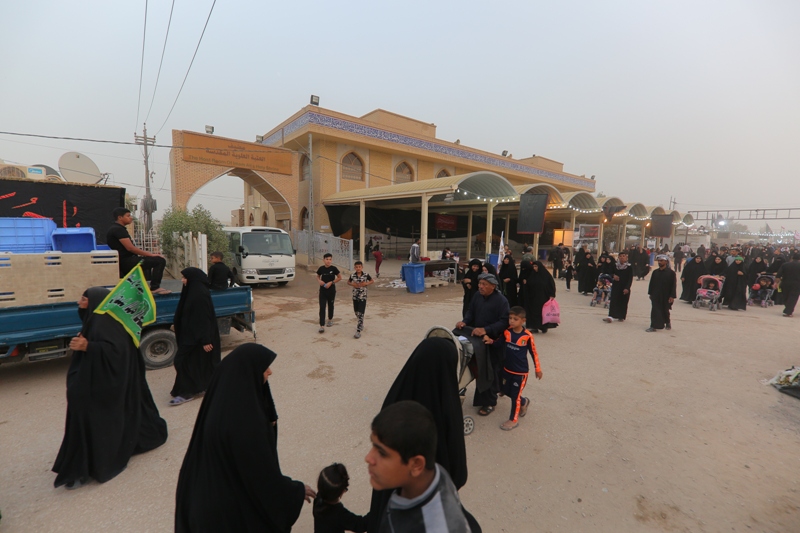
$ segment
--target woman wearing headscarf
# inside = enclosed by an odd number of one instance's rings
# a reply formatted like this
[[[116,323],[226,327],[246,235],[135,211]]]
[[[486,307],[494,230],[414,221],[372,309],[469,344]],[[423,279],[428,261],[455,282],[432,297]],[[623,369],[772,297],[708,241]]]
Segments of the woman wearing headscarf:
[[[707,265],[708,274],[714,276],[723,276],[725,272],[727,266],[725,262],[721,256],[717,255],[710,260],[710,263],[707,262],[706,267]]]
[[[125,469],[131,456],[151,450],[163,444],[167,438],[167,423],[160,417],[145,377],[144,362],[131,337],[119,322],[107,314],[94,314],[97,308],[110,293],[106,288],[93,287],[84,292],[78,304],[83,326],[79,336],[72,339],[70,344],[73,354],[67,377],[67,411],[64,437],[53,468],[57,475],[54,485],[72,489],[80,487],[92,478],[102,483],[113,478]]]
[[[462,284],[464,289],[464,295],[462,309],[462,317],[466,314],[473,296],[477,293],[478,287],[478,277],[482,272],[482,264],[480,260],[474,257],[470,262],[462,280]]]
[[[747,306],[747,275],[742,256],[736,256],[733,263],[727,267],[724,274],[725,280],[723,287],[722,294],[723,304],[728,306],[732,310],[746,310]]]
[[[526,259],[522,259],[520,266],[520,270],[518,276],[518,281],[519,289],[517,295],[517,305],[524,306],[525,296],[525,288],[527,281],[528,277],[532,271],[532,262]]]
[[[680,279],[682,283],[682,292],[680,299],[690,304],[695,301],[699,286],[698,279],[707,273],[706,266],[699,255],[693,255],[684,266]]]
[[[585,258],[581,265],[579,272],[578,288],[578,292],[587,295],[592,292],[597,282],[598,273],[597,272],[597,265],[590,252],[586,252],[584,255]]]
[[[394,381],[380,409],[401,401],[412,400],[424,405],[432,413],[437,429],[437,441],[436,462],[447,471],[457,489],[463,487],[467,480],[467,460],[464,437],[463,413],[458,388],[458,353],[453,341],[443,338],[428,338],[419,343]],[[368,516],[368,532],[377,532],[384,510],[393,490],[379,491],[373,490],[370,512]],[[473,528],[478,523],[466,512],[473,532],[481,530]]]
[[[526,322],[526,327],[532,332],[539,330],[543,333],[546,333],[548,329],[557,327],[559,324],[542,324],[543,312],[543,307],[545,303],[556,296],[556,289],[555,282],[552,276],[540,261],[537,261],[532,264],[532,270],[527,279],[525,299],[525,309],[527,317]]]
[[[510,254],[504,257],[500,268],[498,277],[502,294],[505,296],[509,303],[509,307],[517,305],[518,280],[518,276],[514,260]]]
[[[178,345],[178,349],[174,363],[176,378],[171,394],[174,398],[168,403],[173,406],[192,400],[206,389],[216,366],[219,364],[221,355],[221,341],[214,308],[210,293],[210,282],[205,273],[198,268],[190,267],[182,271],[182,281],[184,285],[174,317],[174,326]]]
[[[276,354],[266,347],[249,342],[236,348],[220,363],[214,373],[197,416],[193,432],[179,475],[176,497],[175,533],[258,531],[272,533],[288,533],[299,516],[304,501],[311,501],[315,495],[310,486],[282,475],[277,452],[277,413],[268,381]]]
[[[752,287],[756,282],[760,275],[767,271],[767,266],[763,259],[760,255],[756,255],[750,264],[749,268],[747,269],[747,273],[748,287]]]

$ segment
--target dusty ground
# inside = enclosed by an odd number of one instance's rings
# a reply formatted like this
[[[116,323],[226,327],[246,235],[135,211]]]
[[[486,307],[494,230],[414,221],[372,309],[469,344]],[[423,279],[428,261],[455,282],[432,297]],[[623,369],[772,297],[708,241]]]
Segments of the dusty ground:
[[[800,361],[798,321],[782,318],[778,309],[751,309],[746,312],[696,310],[680,302],[674,307],[672,332],[646,333],[649,311],[645,282],[634,282],[629,321],[610,325],[602,322],[603,310],[589,307],[587,297],[565,292],[558,282],[564,325],[536,338],[545,378],[526,389],[535,406],[514,432],[500,431],[508,404],[506,399],[492,416],[476,418],[476,431],[467,437],[470,477],[461,494],[465,506],[477,517],[486,532],[566,531],[571,532],[745,531],[800,532],[800,402],[759,382]],[[320,469],[334,460],[347,464],[353,481],[343,503],[355,512],[367,512],[370,490],[363,458],[368,450],[369,424],[396,374],[430,325],[452,326],[460,317],[460,287],[434,288],[418,296],[390,288],[370,288],[365,335],[359,340],[352,339],[355,325],[347,291],[340,285],[335,327],[318,335],[316,285],[301,269],[301,278],[284,288],[257,289],[258,340],[279,353],[271,381],[281,419],[280,454],[284,473],[313,484]],[[34,364],[0,367],[0,503],[2,532],[171,531],[177,476],[200,401],[173,408],[167,406],[174,370],[149,371],[148,382],[170,430],[170,440],[158,450],[133,458],[125,472],[104,485],[95,483],[76,491],[53,489],[51,467],[62,437],[65,408],[64,385],[67,359]],[[312,531],[311,506],[306,506],[294,531]],[[237,333],[225,340],[227,350],[249,338]],[[397,270],[398,262],[384,262],[384,280]]]

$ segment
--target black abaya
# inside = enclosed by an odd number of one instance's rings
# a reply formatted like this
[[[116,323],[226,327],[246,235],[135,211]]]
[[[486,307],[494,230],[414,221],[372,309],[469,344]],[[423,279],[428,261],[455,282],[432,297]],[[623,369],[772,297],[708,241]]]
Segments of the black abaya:
[[[176,374],[175,382],[170,394],[174,397],[190,398],[206,390],[214,370],[220,361],[221,351],[221,341],[214,308],[209,289],[210,284],[207,276],[202,270],[192,267],[182,270],[182,274],[187,280],[187,284],[183,288],[175,314],[174,323],[178,349],[174,363]],[[212,345],[211,351],[205,352],[205,345]]]
[[[753,261],[750,265],[747,271],[748,287],[752,287],[756,282],[760,274],[766,272],[767,268],[766,263],[762,260],[760,256],[756,256]]]
[[[143,360],[132,339],[120,323],[108,314],[97,315],[94,311],[110,292],[106,288],[92,287],[83,294],[90,300],[87,309],[78,309],[84,323],[81,333],[88,342],[87,351],[74,351],[67,377],[67,412],[64,437],[53,468],[58,475],[54,483],[56,487],[91,478],[101,482],[108,481],[125,469],[131,456],[160,446],[167,440],[167,424],[159,415],[146,380]]]
[[[671,298],[674,300],[676,296],[676,273],[672,270],[668,268],[662,269],[658,268],[652,271],[648,292],[651,302],[651,323],[650,327],[657,330],[664,329],[667,324],[670,324],[670,311],[672,304],[669,300]]]
[[[400,401],[411,400],[419,402],[431,412],[436,423],[438,435],[436,457],[436,462],[446,469],[458,490],[467,482],[467,460],[465,447],[461,401],[458,392],[458,354],[452,341],[442,338],[430,338],[422,341],[413,352],[393,383],[382,405],[382,409]],[[369,516],[371,526],[367,531],[376,531],[392,490],[379,491],[373,490],[372,501]]]
[[[477,293],[478,287],[478,277],[482,272],[482,262],[478,259],[472,259],[469,263],[467,270],[462,281],[464,291],[464,295],[462,309],[462,319],[466,314],[473,296]],[[477,271],[473,270],[473,266],[477,266]],[[467,284],[469,281],[469,287]]]
[[[707,270],[709,275],[716,276],[722,276],[724,273],[727,266],[724,260],[720,258],[720,262],[716,262],[716,258],[720,256],[714,256],[716,257],[709,262],[711,263],[706,263]]]
[[[698,279],[707,273],[706,264],[697,256],[690,259],[685,265],[681,274],[682,282],[682,293],[680,299],[689,303],[694,302],[699,286]]]
[[[502,293],[508,301],[510,307],[517,305],[518,277],[516,266],[513,259],[509,254],[504,259],[499,271],[498,276]],[[505,259],[509,260],[508,264],[505,263]],[[509,278],[508,282],[504,281]]]
[[[525,289],[526,281],[532,270],[531,261],[527,260],[522,260],[520,266],[520,270],[518,276],[518,280],[519,288],[518,292],[517,305],[524,307],[525,303]]]
[[[176,495],[175,532],[237,532],[252,531],[285,533],[290,531],[301,510],[305,496],[305,485],[282,474],[277,453],[277,415],[268,383],[264,382],[263,374],[277,355],[261,345],[249,343],[236,348],[220,363],[214,373],[199,411],[192,435],[180,472]]]
[[[626,320],[630,296],[630,291],[633,279],[633,268],[630,264],[626,263],[621,269],[619,264],[614,264],[614,269],[612,275],[620,279],[613,279],[610,297],[608,316],[615,319],[622,320]]]
[[[596,261],[591,256],[588,252],[585,259],[581,264],[578,274],[578,292],[583,293],[591,293],[596,285],[598,276]]]
[[[536,265],[538,269],[532,269],[527,279],[525,298],[526,324],[527,328],[531,330],[540,330],[544,332],[548,329],[555,328],[559,324],[542,324],[544,304],[556,296],[556,288],[554,279],[541,262],[537,261],[532,264]]]
[[[747,282],[748,278],[745,269],[744,263],[734,261],[725,271],[725,279],[722,292],[722,296],[723,304],[727,306],[732,310],[747,310]]]

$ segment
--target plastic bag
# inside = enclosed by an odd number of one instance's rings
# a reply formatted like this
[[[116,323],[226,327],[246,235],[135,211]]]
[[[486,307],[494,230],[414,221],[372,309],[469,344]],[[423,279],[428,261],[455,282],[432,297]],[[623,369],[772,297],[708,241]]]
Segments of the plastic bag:
[[[542,312],[542,324],[560,324],[560,307],[555,298],[551,298],[550,300],[543,305]]]

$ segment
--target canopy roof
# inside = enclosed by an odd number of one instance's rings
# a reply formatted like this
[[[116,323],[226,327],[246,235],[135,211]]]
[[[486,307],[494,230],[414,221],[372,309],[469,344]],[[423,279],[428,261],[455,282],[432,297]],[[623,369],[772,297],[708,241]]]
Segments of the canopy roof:
[[[547,184],[527,184],[523,185],[513,186],[519,195],[526,194],[548,194],[548,205],[562,207],[564,200],[560,192],[554,186]]]
[[[573,192],[563,196],[564,203],[575,208],[585,210],[600,210],[600,206],[595,198],[590,194],[586,192]]]

